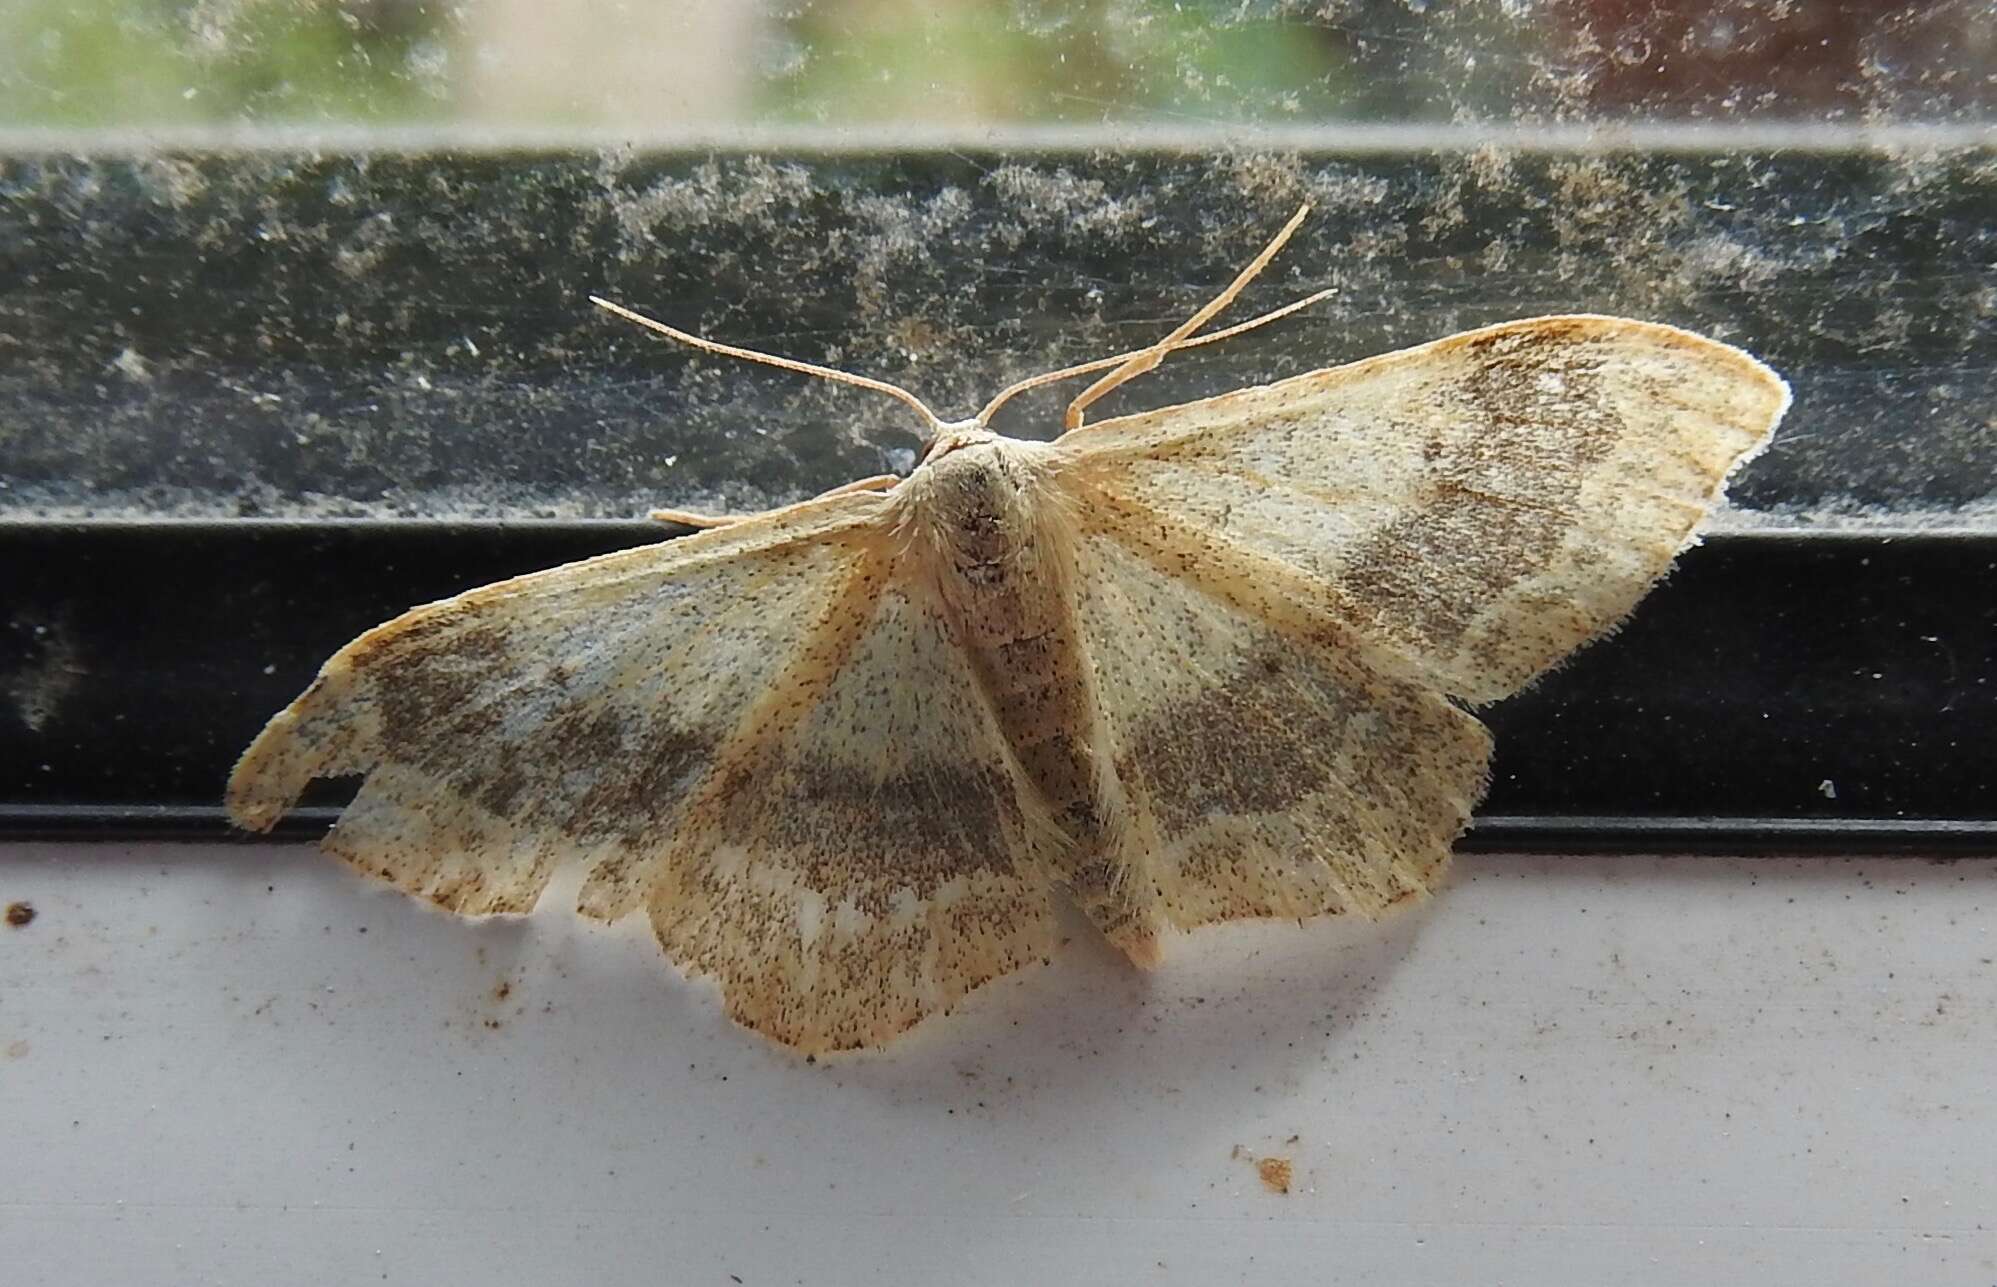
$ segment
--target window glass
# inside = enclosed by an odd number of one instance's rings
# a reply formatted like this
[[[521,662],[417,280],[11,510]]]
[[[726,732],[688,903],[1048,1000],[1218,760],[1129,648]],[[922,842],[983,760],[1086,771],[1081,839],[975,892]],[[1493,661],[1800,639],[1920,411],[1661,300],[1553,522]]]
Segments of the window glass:
[[[1750,347],[1793,378],[1799,401],[1780,443],[1742,476],[1730,522],[1984,523],[1997,487],[1997,280],[1987,246],[1997,184],[1987,130],[1997,86],[1997,14],[1987,4],[1584,0],[1228,0],[677,0],[676,4],[257,0],[18,0],[0,18],[0,512],[18,515],[628,516],[650,505],[765,505],[909,462],[919,430],[892,401],[674,350],[595,313],[585,296],[601,291],[692,330],[892,379],[956,414],[1014,376],[1141,344],[1196,307],[1305,199],[1315,218],[1243,307],[1336,287],[1309,315],[1172,363],[1120,396],[1125,409],[1292,373],[1510,316],[1586,309],[1680,323]],[[1059,419],[1055,392],[1021,403],[1003,428],[1045,436]]]

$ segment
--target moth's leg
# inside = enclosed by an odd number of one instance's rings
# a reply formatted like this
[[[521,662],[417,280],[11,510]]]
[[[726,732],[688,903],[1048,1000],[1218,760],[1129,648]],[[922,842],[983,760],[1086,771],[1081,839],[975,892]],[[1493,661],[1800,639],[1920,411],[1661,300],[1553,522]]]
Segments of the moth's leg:
[[[674,509],[656,509],[649,512],[649,519],[700,529],[724,527],[759,515],[710,515]],[[819,494],[812,500],[821,500],[851,493],[890,490],[901,481],[900,476],[889,474],[866,477],[841,485]]]
[[[1231,303],[1246,286],[1260,273],[1287,242],[1310,212],[1310,205],[1304,204],[1278,234],[1236,277],[1227,288],[1167,336],[1114,369],[1087,388],[1069,404],[1064,417],[1064,430],[1073,430],[1081,426],[1087,407],[1133,378],[1155,369],[1172,349]]]
[[[890,490],[902,481],[900,476],[892,474],[884,474],[859,479],[840,485],[820,494],[816,499],[822,499],[852,493]]]
[[[718,528],[742,521],[753,515],[711,515],[675,509],[654,509],[647,514],[650,520],[698,529]]]

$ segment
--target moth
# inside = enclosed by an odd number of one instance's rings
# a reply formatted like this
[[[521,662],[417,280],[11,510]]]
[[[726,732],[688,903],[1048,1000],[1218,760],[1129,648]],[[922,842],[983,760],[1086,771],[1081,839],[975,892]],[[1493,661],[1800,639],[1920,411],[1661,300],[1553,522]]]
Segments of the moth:
[[[675,965],[716,980],[735,1021],[808,1054],[881,1045],[985,983],[1050,955],[1064,897],[1137,966],[1153,965],[1172,934],[1239,918],[1375,915],[1434,890],[1485,786],[1492,738],[1466,708],[1505,697],[1623,618],[1687,545],[1735,466],[1767,443],[1790,398],[1783,379],[1741,350],[1668,326],[1587,314],[1516,321],[1186,404],[1086,423],[1088,405],[1181,348],[1234,334],[1315,301],[1316,295],[1227,330],[1196,335],[1266,265],[1306,216],[1303,209],[1225,291],[1155,345],[1015,383],[972,418],[947,422],[898,386],[690,336],[599,299],[604,307],[685,343],[889,393],[918,410],[931,435],[910,474],[867,479],[805,502],[738,519],[658,511],[698,533],[501,582],[411,610],[347,644],[247,748],[228,783],[227,808],[240,827],[267,831],[315,777],[363,779],[323,847],[365,872],[463,915],[529,912],[558,867],[581,866],[580,913],[607,921],[642,911]],[[1053,441],[1012,440],[988,429],[996,408],[1024,389],[1098,370]]]

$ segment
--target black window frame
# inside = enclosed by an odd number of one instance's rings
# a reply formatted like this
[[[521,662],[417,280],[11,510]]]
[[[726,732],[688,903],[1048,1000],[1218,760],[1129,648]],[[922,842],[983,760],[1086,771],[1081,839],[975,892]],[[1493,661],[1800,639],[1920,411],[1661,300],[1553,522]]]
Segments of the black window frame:
[[[907,461],[917,435],[892,405],[672,352],[599,322],[582,297],[601,288],[693,326],[914,382],[951,370],[994,387],[1005,349],[1053,365],[1109,338],[1139,343],[1306,197],[1321,213],[1269,284],[1271,302],[1329,282],[1347,304],[1174,368],[1127,405],[1158,405],[1516,314],[1612,307],[1753,345],[1788,373],[1800,395],[1779,447],[1740,479],[1743,502],[1616,633],[1484,716],[1499,736],[1493,786],[1467,848],[1968,853],[1997,845],[1997,540],[1975,420],[1996,350],[1989,321],[1948,314],[1948,303],[1997,285],[1986,254],[1987,146],[1947,135],[1922,158],[1872,137],[1510,137],[1429,131],[1263,152],[1209,139],[855,149],[791,142],[646,150],[315,147],[18,146],[0,156],[0,264],[18,364],[0,383],[0,557],[9,627],[0,637],[0,835],[221,837],[220,787],[235,754],[338,645],[409,605],[587,554],[669,536],[635,504],[768,505]],[[1718,256],[1777,252],[1782,219],[1801,229],[1789,252],[1837,245],[1848,258],[1788,282]],[[1943,380],[1970,403],[1925,459],[1907,408]],[[868,201],[933,241],[865,261]],[[1493,271],[1487,248],[1510,236],[1546,250],[1536,270]],[[278,834],[317,835],[337,812],[337,790],[313,797]],[[1841,344],[1832,322],[1875,328],[1896,316],[1900,346]],[[1486,193],[1463,185],[1481,164],[1528,176]],[[229,489],[229,471],[256,469],[275,484],[254,498]],[[346,432],[374,453],[358,467],[335,451]],[[1017,213],[1025,200],[1067,203],[1037,223]],[[467,503],[452,458],[488,485]],[[591,490],[592,467],[618,475],[627,490]],[[799,268],[812,235],[829,248],[816,269]]]

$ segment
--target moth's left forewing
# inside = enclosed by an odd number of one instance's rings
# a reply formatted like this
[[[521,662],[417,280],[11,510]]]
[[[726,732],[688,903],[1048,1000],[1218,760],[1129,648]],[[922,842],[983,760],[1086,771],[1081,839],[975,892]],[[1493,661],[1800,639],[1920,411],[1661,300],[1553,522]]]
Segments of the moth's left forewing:
[[[242,826],[267,829],[315,776],[364,779],[325,846],[361,870],[459,913],[528,911],[561,866],[586,868],[578,910],[608,920],[642,909],[674,963],[718,980],[731,1015],[807,1053],[878,1045],[990,979],[1046,955],[1053,927],[1036,826],[1000,737],[918,566],[901,558],[893,501],[875,494],[826,498],[689,537],[514,579],[414,610],[348,644],[252,744],[230,779],[228,807]]]

